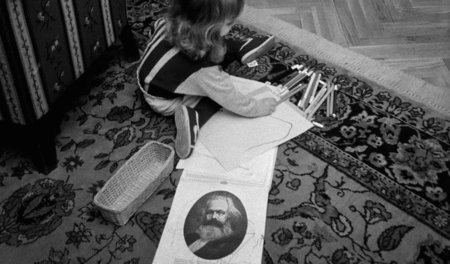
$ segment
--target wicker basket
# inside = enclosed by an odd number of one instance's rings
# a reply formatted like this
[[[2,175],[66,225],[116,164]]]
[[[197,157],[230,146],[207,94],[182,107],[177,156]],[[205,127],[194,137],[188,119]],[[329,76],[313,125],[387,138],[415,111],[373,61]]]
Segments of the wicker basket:
[[[137,210],[152,194],[169,175],[172,171],[174,166],[174,149],[168,145],[154,141],[150,141],[137,152],[111,177],[100,191],[94,196],[94,203],[100,210],[105,219],[119,225],[124,225]]]

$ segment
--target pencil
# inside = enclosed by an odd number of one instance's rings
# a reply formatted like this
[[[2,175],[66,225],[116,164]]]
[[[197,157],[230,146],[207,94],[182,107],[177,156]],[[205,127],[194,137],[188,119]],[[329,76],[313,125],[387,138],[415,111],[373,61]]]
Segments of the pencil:
[[[321,97],[319,101],[317,101],[314,107],[309,111],[305,111],[307,118],[311,118],[323,103],[329,96],[330,94],[334,92],[335,86],[330,83],[328,87],[327,92]]]
[[[308,105],[310,97],[311,97],[312,93],[317,87],[318,86],[321,75],[320,73],[313,73],[311,77],[306,90],[301,99],[302,100],[300,105],[298,106],[303,110],[305,110]]]
[[[280,99],[278,103],[279,103],[279,104],[283,102],[289,98],[305,88],[306,86],[306,84],[301,84],[296,87],[290,90],[288,93],[283,95]]]

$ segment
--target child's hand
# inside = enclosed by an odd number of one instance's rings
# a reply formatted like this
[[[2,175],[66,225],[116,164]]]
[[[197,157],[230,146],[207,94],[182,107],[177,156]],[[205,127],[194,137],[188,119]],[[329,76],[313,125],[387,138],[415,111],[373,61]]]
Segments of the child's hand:
[[[260,105],[260,112],[262,116],[268,115],[272,114],[275,110],[277,105],[278,104],[276,99],[272,98],[264,98],[259,101]]]

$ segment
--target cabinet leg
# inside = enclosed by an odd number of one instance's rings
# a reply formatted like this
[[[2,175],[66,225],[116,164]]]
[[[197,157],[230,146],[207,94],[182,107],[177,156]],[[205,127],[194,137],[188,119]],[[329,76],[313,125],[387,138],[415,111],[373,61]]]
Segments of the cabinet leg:
[[[59,132],[59,123],[60,117],[55,115],[48,115],[42,118],[34,124],[32,131],[35,131],[31,137],[30,135],[31,142],[29,143],[30,147],[30,151],[35,165],[38,171],[44,174],[48,174],[55,169],[58,163],[56,150],[56,146],[55,142],[56,136]]]
[[[137,42],[134,37],[130,26],[128,25],[123,28],[121,33],[119,37],[121,41],[125,51],[125,55],[128,61],[135,61],[139,59],[140,57],[139,51],[138,47]]]
[[[56,168],[58,162],[56,152],[56,148],[54,140],[54,137],[48,137],[38,139],[31,148],[31,153],[33,160],[34,164],[39,172],[44,174],[48,174]]]
[[[0,144],[3,144],[12,148],[17,148],[21,151],[24,151],[31,160],[35,169],[39,172],[47,175],[56,168],[58,162],[56,153],[56,148],[55,139],[58,132],[58,128],[50,125],[50,122],[46,122],[48,118],[44,118],[31,125],[25,125],[25,126],[6,123],[0,123],[0,130],[3,134],[3,136],[0,140]]]

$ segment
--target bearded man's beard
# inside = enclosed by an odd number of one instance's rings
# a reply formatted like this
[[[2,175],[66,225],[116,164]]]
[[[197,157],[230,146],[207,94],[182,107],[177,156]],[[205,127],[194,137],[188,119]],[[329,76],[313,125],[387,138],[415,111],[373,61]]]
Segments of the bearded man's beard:
[[[228,237],[232,235],[233,234],[233,230],[232,229],[229,221],[226,221],[223,225],[221,222],[214,220],[209,220],[211,221],[206,221],[203,225],[199,226],[196,232],[200,237],[202,240],[211,241]]]

